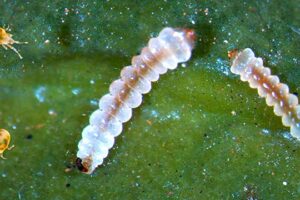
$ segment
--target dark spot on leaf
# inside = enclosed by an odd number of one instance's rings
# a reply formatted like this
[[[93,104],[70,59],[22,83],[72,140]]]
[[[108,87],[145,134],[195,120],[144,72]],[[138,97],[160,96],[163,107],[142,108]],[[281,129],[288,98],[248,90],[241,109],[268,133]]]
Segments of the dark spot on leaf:
[[[208,23],[203,23],[201,24],[197,24],[197,26],[193,27],[191,27],[195,29],[196,35],[197,36],[195,48],[193,52],[193,58],[207,56],[210,52],[214,42],[215,42],[216,33],[215,32],[212,25]]]
[[[26,139],[30,140],[34,137],[33,136],[32,134],[28,134],[26,137]]]
[[[59,41],[63,46],[68,47],[70,46],[72,37],[71,32],[71,28],[69,23],[65,23],[61,25],[58,33]]]

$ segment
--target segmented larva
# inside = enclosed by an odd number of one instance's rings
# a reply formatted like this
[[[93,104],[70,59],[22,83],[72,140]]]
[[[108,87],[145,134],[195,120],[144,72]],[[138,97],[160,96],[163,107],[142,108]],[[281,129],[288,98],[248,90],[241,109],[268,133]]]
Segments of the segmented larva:
[[[89,174],[93,172],[95,168],[103,163],[103,159],[108,156],[108,150],[114,145],[114,137],[118,136],[122,131],[122,124],[128,121],[132,115],[132,108],[138,107],[142,101],[142,94],[148,93],[151,88],[151,83],[158,80],[160,74],[165,74],[169,68],[171,70],[176,68],[178,63],[185,62],[190,58],[195,39],[195,34],[193,30],[187,29],[181,29],[165,28],[160,32],[158,37],[150,39],[147,47],[143,48],[141,54],[132,58],[132,65],[123,68],[121,72],[121,78],[113,82],[109,88],[109,93],[103,96],[99,101],[99,109],[93,112],[90,117],[88,126],[86,126],[82,132],[82,138],[78,144],[78,148],[76,164],[79,170],[85,173]]]
[[[256,57],[251,49],[247,48],[239,52],[235,51],[229,52],[229,56],[232,60],[231,72],[240,75],[240,79],[243,81],[248,81],[251,88],[257,88],[259,96],[266,98],[266,102],[268,106],[274,106],[274,111],[275,115],[282,117],[282,122],[284,126],[290,127],[290,131],[292,136],[300,140],[300,106],[298,103],[298,99],[296,95],[289,93],[289,88],[286,84],[280,83],[279,77],[271,74],[271,70],[268,68],[263,66],[263,62],[261,58]]]

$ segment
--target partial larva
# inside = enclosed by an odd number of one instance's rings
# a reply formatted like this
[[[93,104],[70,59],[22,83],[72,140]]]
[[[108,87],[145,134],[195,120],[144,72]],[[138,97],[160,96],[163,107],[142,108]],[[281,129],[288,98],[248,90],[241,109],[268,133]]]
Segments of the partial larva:
[[[290,127],[291,135],[299,140],[300,140],[300,106],[298,103],[298,99],[296,95],[289,93],[289,88],[286,84],[280,83],[278,76],[271,75],[271,70],[268,68],[263,66],[263,62],[261,58],[256,57],[251,49],[247,48],[239,52],[233,51],[229,53],[229,57],[231,57],[232,61],[231,72],[240,75],[240,79],[243,81],[248,81],[251,88],[258,88],[258,93],[261,97],[265,97],[267,105],[274,106],[274,111],[275,115],[282,117],[282,122],[284,126]]]
[[[85,173],[89,174],[93,172],[95,168],[103,163],[103,159],[107,157],[109,149],[114,145],[114,137],[118,136],[122,131],[122,124],[130,120],[132,113],[132,108],[138,107],[142,102],[142,94],[148,93],[151,89],[151,83],[158,80],[160,74],[166,73],[168,69],[175,69],[179,63],[189,60],[195,39],[195,34],[193,30],[187,29],[181,29],[165,28],[160,32],[158,37],[150,39],[147,47],[143,48],[141,54],[132,58],[132,65],[123,68],[121,72],[121,78],[113,82],[109,88],[109,93],[103,96],[99,101],[99,109],[92,113],[89,120],[89,125],[85,127],[82,133],[82,138],[78,144],[78,148],[76,164],[79,170]]]

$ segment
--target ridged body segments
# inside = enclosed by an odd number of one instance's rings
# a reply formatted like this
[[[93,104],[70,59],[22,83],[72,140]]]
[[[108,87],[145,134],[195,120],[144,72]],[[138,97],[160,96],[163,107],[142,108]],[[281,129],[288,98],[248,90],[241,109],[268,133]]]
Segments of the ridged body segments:
[[[291,128],[291,135],[299,140],[300,140],[300,107],[297,96],[293,94],[289,93],[289,87],[285,84],[281,83],[278,77],[271,74],[271,70],[268,68],[263,66],[263,62],[261,58],[256,57],[251,49],[247,48],[237,53],[232,56],[232,62],[231,71],[235,74],[240,75],[241,80],[248,82],[251,88],[257,88],[259,96],[266,98],[266,102],[268,106],[274,106],[274,112],[277,116],[281,116],[283,125]]]
[[[192,30],[180,29],[164,28],[160,33],[158,37],[150,39],[148,46],[143,49],[140,55],[133,57],[131,66],[123,67],[120,78],[112,83],[109,88],[109,93],[103,96],[99,101],[99,109],[92,113],[89,120],[89,125],[85,127],[82,133],[82,138],[78,144],[77,161],[78,168],[83,172],[89,174],[93,172],[95,168],[103,163],[103,159],[107,157],[109,149],[113,146],[115,138],[122,132],[122,123],[127,122],[132,117],[132,108],[138,107],[142,102],[142,94],[148,93],[151,89],[151,83],[158,80],[160,74],[166,73],[168,69],[175,69],[179,63],[189,60],[194,43],[195,35]]]

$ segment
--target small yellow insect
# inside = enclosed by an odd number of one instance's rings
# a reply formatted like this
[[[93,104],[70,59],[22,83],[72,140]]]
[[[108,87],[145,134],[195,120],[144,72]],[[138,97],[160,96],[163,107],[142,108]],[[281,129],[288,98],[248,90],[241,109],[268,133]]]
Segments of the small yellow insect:
[[[0,28],[0,45],[2,45],[2,46],[6,51],[8,48],[13,50],[14,52],[18,54],[19,58],[22,59],[22,57],[18,51],[11,45],[16,44],[28,44],[28,42],[22,42],[16,41],[13,39],[12,38],[13,35],[7,32],[9,29],[9,27],[5,28]]]
[[[15,147],[14,146],[13,144],[11,147],[8,147],[10,142],[10,134],[7,130],[3,129],[0,129],[0,157],[3,159],[7,159],[3,156],[3,152],[7,149],[8,150],[10,150]]]

